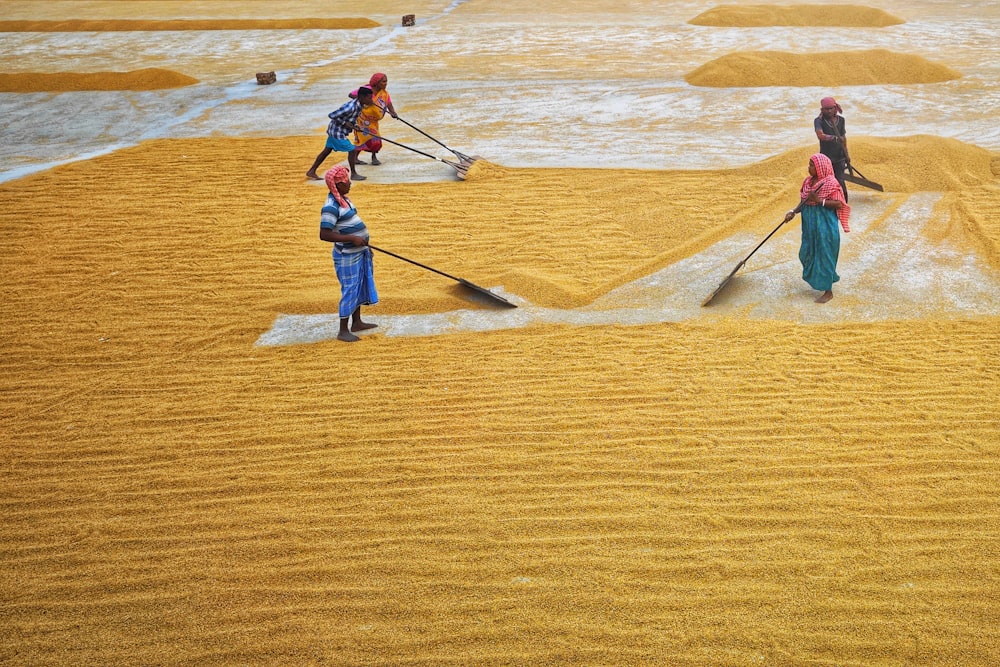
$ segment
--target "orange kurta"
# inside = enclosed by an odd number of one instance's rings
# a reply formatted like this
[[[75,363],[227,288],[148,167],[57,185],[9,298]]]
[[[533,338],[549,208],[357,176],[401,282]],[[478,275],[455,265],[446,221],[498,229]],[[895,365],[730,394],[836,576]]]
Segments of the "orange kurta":
[[[363,109],[357,120],[357,124],[365,130],[363,131],[355,131],[355,144],[360,145],[364,144],[372,138],[372,135],[380,135],[378,122],[385,116],[387,106],[392,101],[387,91],[383,89],[373,94],[373,103]]]

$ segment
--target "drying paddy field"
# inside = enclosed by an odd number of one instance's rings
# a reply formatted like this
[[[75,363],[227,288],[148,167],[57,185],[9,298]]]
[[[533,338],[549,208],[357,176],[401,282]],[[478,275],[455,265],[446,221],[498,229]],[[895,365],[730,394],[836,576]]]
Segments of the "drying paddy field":
[[[584,0],[556,10],[520,0],[232,3],[230,2],[5,2],[0,103],[8,122],[0,158],[0,396],[0,664],[501,665],[991,665],[1000,661],[1000,416],[1000,133],[996,129],[1000,9],[927,0],[871,6]],[[519,307],[499,310],[449,279],[387,256],[374,258],[381,302],[364,311],[379,327],[351,345],[334,340],[339,289],[317,225],[326,187],[303,176],[324,141],[325,115],[374,72],[386,72],[399,115],[457,150],[482,156],[462,182],[449,165],[388,145],[350,193],[377,245],[500,293]],[[797,221],[780,229],[709,308],[700,303],[794,205],[815,140],[812,121],[825,94],[844,106],[853,161],[884,193],[851,186],[852,232],[844,235],[834,300],[821,306],[800,276]],[[452,153],[388,117],[382,133],[442,158]],[[255,72],[276,70],[277,84],[257,86]]]

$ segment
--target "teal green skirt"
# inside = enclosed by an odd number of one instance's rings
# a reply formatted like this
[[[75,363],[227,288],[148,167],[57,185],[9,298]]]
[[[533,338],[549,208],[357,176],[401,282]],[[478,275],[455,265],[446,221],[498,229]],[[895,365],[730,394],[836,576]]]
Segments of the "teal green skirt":
[[[832,285],[840,279],[836,271],[840,245],[840,225],[835,211],[818,206],[803,206],[801,214],[802,240],[799,255],[803,268],[803,278],[813,289],[823,291],[832,290]]]

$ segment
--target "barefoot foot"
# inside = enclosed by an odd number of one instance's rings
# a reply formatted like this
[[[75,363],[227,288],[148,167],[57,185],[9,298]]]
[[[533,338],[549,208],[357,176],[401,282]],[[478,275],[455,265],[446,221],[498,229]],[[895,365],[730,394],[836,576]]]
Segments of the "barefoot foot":
[[[315,171],[309,171],[306,173],[306,177],[312,180],[321,180],[319,176],[317,175]]]
[[[376,323],[364,322],[357,322],[352,325],[351,330],[355,332],[367,330],[375,328],[378,326]]]
[[[362,175],[358,173],[355,173],[351,175],[351,179],[355,181],[361,181],[366,180],[367,177]]]
[[[833,297],[833,291],[827,290],[814,301],[821,304],[829,302]]]
[[[380,165],[383,163],[379,160],[373,155],[371,162],[371,165],[376,166]]]
[[[346,331],[342,331],[337,336],[338,340],[345,342],[356,342],[360,339],[351,333]]]

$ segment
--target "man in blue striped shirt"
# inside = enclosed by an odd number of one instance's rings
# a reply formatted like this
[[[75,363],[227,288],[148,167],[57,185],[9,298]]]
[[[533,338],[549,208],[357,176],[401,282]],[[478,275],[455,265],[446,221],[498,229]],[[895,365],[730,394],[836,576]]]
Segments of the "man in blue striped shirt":
[[[363,108],[372,104],[373,89],[368,86],[360,86],[356,100],[352,99],[328,115],[330,122],[327,129],[328,138],[325,146],[306,175],[309,179],[321,180],[316,171],[328,155],[334,150],[347,153],[351,176],[355,180],[365,180],[366,177],[357,173],[356,168],[358,153],[358,149],[348,137],[355,128],[357,119]]]
[[[360,339],[354,333],[375,328],[377,324],[361,320],[361,306],[378,303],[378,296],[373,274],[372,250],[368,247],[369,231],[348,197],[351,185],[348,169],[338,164],[324,175],[330,193],[321,212],[320,238],[333,244],[332,256],[336,274],[341,286],[341,299],[339,305],[340,329],[337,338],[345,342],[355,342]]]

